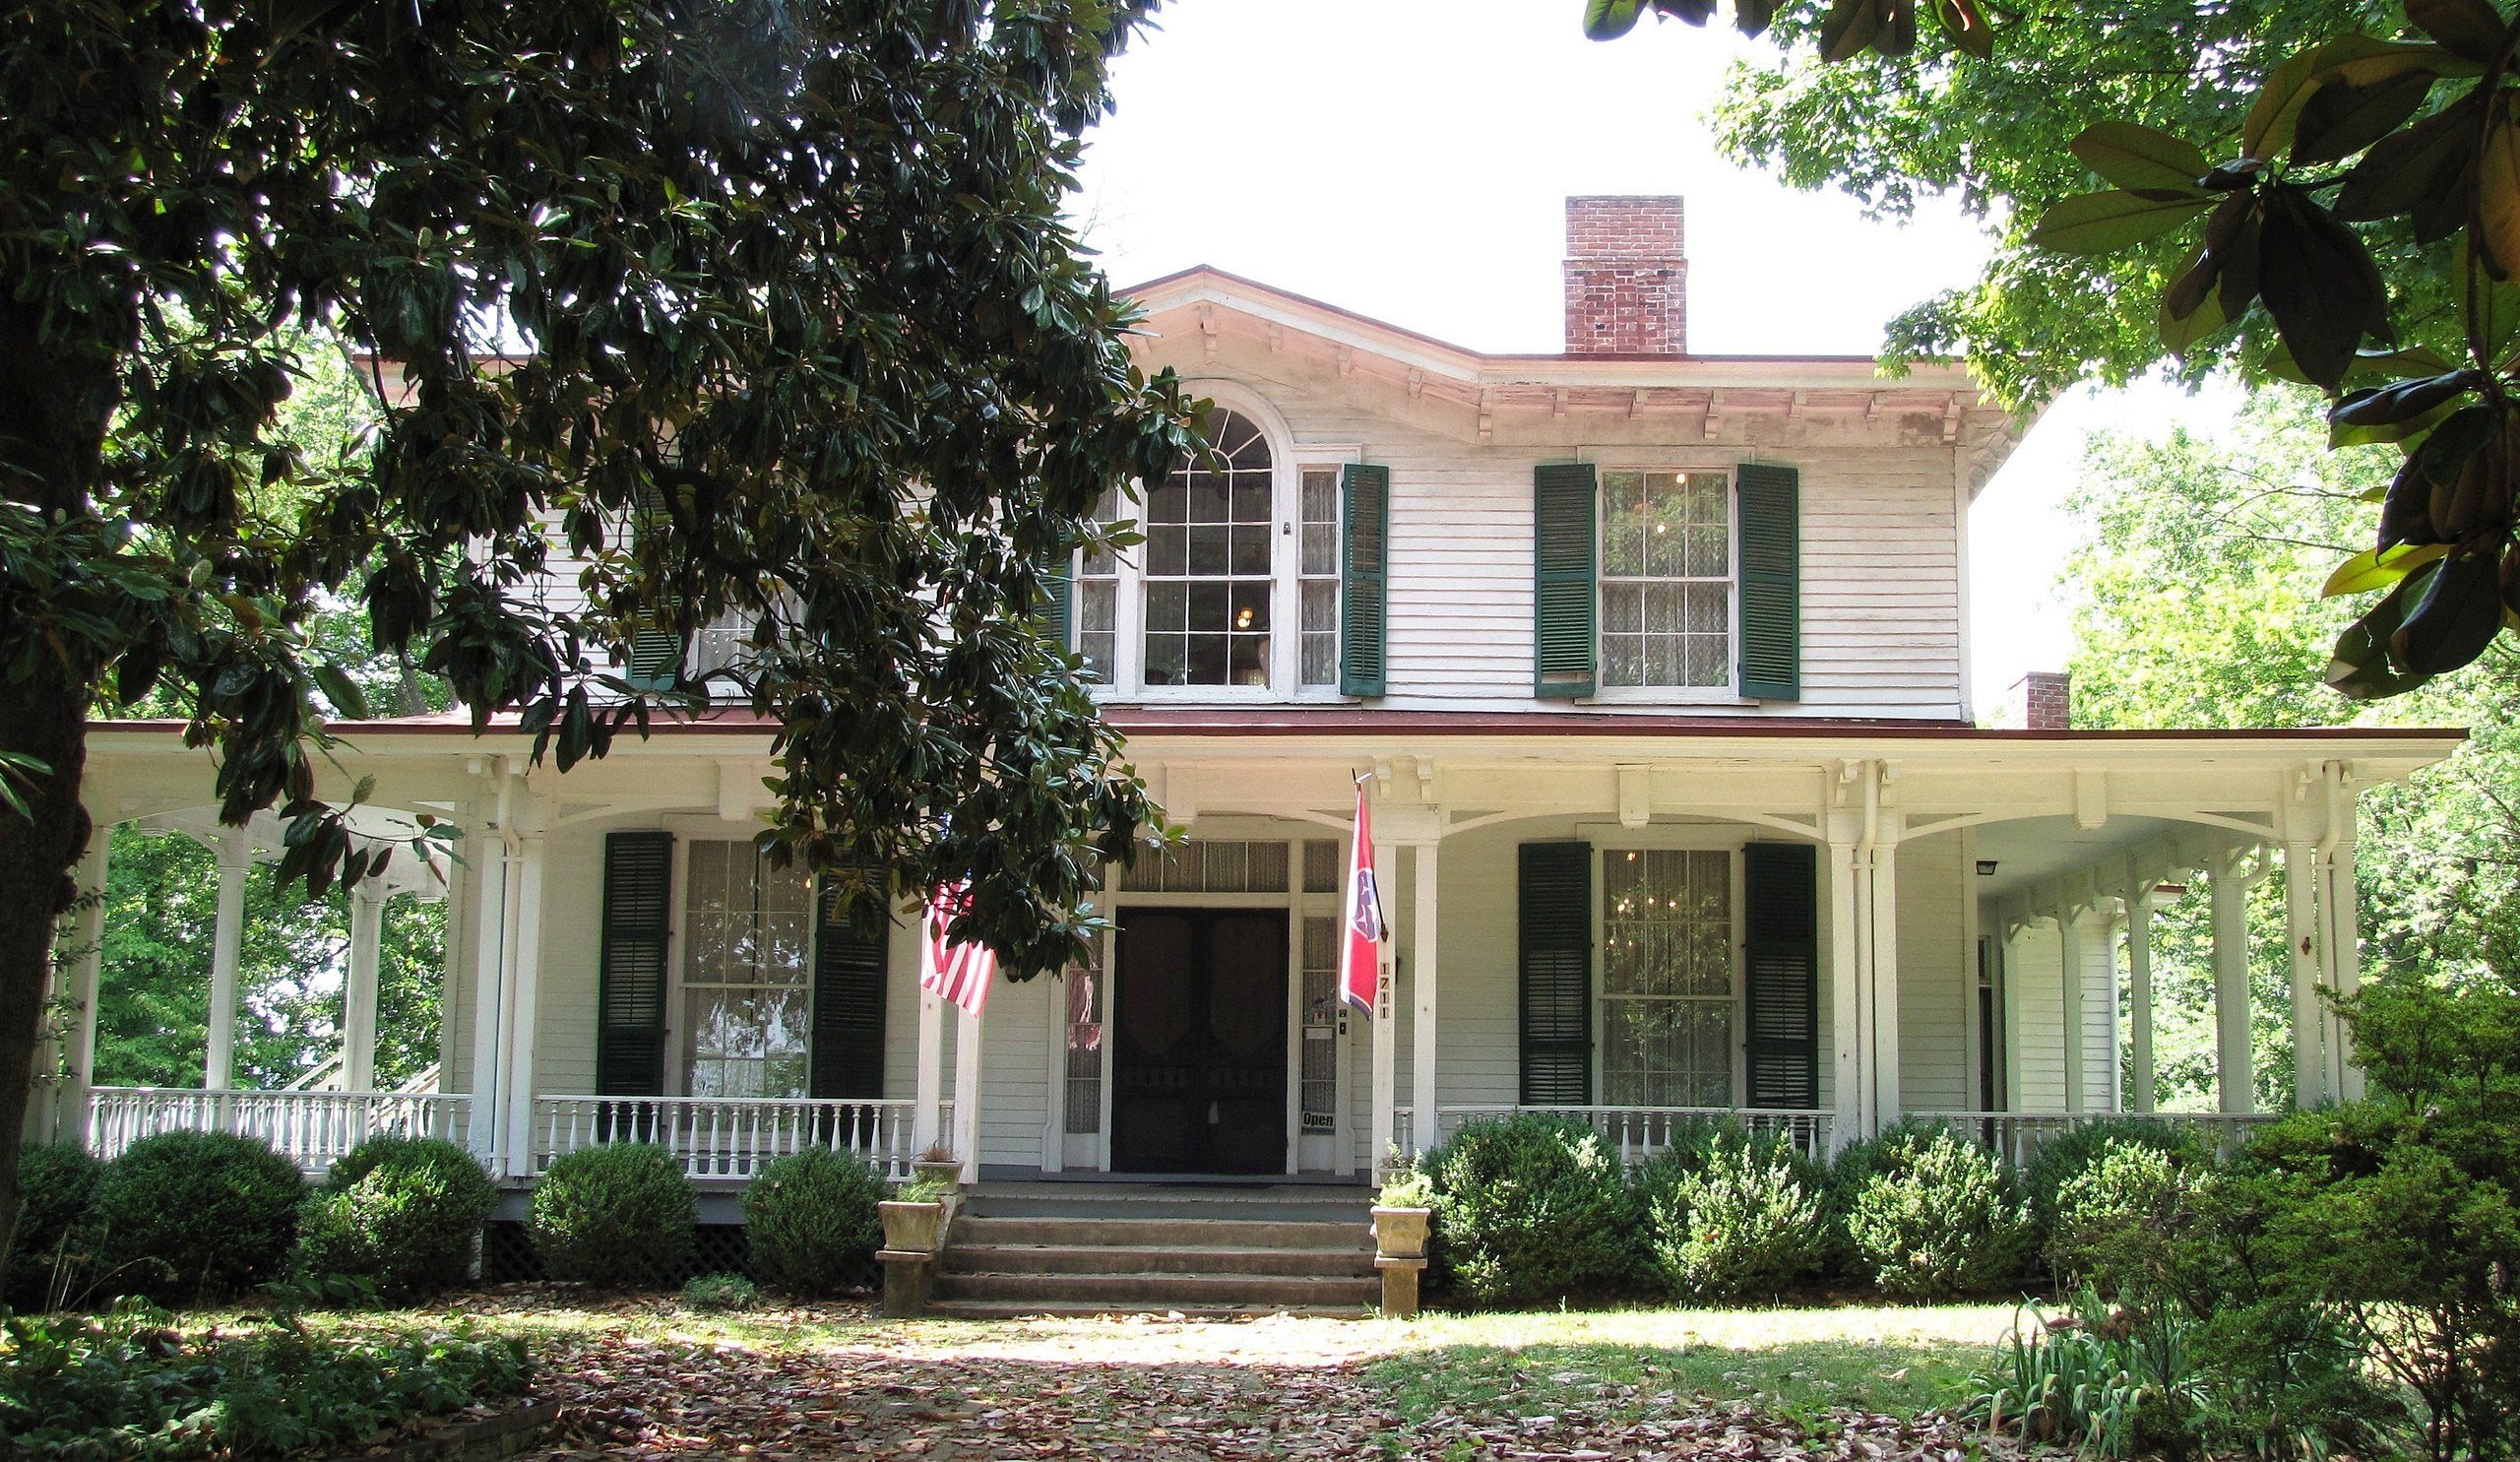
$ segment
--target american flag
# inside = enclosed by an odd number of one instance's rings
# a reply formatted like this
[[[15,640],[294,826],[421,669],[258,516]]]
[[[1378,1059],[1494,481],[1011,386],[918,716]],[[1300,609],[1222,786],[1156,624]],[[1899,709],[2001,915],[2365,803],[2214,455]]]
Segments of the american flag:
[[[970,895],[966,883],[938,888],[928,905],[919,983],[921,987],[956,1005],[976,1019],[981,1016],[995,965],[995,954],[985,944],[952,941],[947,932],[952,921],[969,907]]]

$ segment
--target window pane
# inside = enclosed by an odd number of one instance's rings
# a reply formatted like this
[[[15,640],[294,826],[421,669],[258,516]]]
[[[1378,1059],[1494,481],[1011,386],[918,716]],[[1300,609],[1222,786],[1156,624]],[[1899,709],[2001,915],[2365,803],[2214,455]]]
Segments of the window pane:
[[[1274,469],[1266,440],[1251,422],[1230,412],[1219,412],[1208,422],[1212,440],[1228,461],[1222,473],[1188,464],[1164,484],[1170,520],[1188,525],[1166,534],[1150,530],[1146,571],[1145,677],[1148,684],[1269,684],[1271,664],[1269,604],[1275,563]]]
[[[1176,577],[1187,572],[1188,533],[1185,528],[1175,527],[1151,527],[1146,547],[1146,571],[1150,578],[1167,576]]]
[[[1271,572],[1271,540],[1268,525],[1263,524],[1256,526],[1237,526],[1231,530],[1230,552],[1230,570],[1237,574],[1266,575]]]
[[[1605,1100],[1613,1105],[1724,1107],[1732,1103],[1732,985],[1730,854],[1715,851],[1623,850],[1605,853],[1603,882],[1603,1067]]]

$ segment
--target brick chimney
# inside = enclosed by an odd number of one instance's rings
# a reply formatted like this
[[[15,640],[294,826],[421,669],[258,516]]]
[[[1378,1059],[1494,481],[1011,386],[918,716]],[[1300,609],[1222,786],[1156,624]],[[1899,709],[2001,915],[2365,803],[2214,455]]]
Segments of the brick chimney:
[[[1566,354],[1686,354],[1686,265],[1683,246],[1683,200],[1676,196],[1582,196],[1566,198],[1565,349]]]
[[[2025,674],[2012,688],[2010,707],[2019,728],[2034,731],[2064,731],[2070,729],[2070,675],[2065,671],[2032,671]]]

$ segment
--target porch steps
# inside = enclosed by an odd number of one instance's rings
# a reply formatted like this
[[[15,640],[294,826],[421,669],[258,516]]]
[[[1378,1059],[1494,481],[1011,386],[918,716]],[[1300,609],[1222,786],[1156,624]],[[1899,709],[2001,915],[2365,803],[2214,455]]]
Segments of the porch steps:
[[[1362,1316],[1380,1296],[1367,1212],[1370,1190],[1351,1187],[1031,1183],[981,1185],[969,1192],[948,1236],[935,1282],[936,1313],[973,1317],[1151,1312],[1217,1317],[1288,1312]]]

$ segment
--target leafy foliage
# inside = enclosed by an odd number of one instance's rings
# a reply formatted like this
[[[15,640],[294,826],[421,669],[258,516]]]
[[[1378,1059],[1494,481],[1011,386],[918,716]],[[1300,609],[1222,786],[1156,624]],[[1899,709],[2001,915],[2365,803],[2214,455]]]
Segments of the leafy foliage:
[[[751,1308],[760,1303],[760,1290],[751,1280],[739,1274],[714,1273],[695,1276],[683,1286],[679,1294],[679,1303],[686,1308],[706,1312],[737,1311]]]
[[[1421,1160],[1436,1188],[1429,1258],[1441,1277],[1480,1303],[1509,1305],[1560,1299],[1618,1282],[1632,1271],[1635,1213],[1624,1172],[1593,1128],[1582,1122],[1522,1112],[1505,1118],[1472,1121]]]
[[[866,1282],[883,1236],[878,1204],[887,1197],[885,1181],[869,1165],[848,1153],[816,1148],[783,1157],[767,1165],[743,1194],[746,1230],[754,1270],[772,1284],[799,1297],[824,1297],[858,1288]]]
[[[1990,1153],[1946,1129],[1905,1132],[1883,1139],[1868,1163],[1871,1171],[1855,1185],[1846,1212],[1847,1235],[1858,1261],[1884,1293],[1903,1299],[1937,1299],[2000,1290],[2018,1284],[2033,1250],[2033,1229],[2028,1209],[2011,1177]]]
[[[530,1364],[520,1340],[452,1335],[316,1338],[288,1325],[194,1338],[175,1329],[173,1315],[129,1300],[101,1318],[14,1316],[0,1322],[9,1343],[0,1353],[0,1434],[15,1455],[65,1462],[178,1462],[182,1459],[275,1457],[317,1447],[341,1448],[407,1418],[444,1413],[523,1391]]]
[[[2079,1451],[2113,1458],[2185,1453],[2194,1415],[2204,1404],[2205,1381],[2189,1356],[2190,1321],[2175,1313],[2144,1315],[2113,1307],[2086,1287],[2063,1314],[2029,1313],[2026,1329],[2019,1318],[1998,1351],[1997,1363],[1975,1377],[1966,1415],[1994,1430],[2016,1432],[2027,1441],[2074,1445]]]
[[[259,1139],[222,1132],[170,1131],[137,1140],[107,1166],[95,1205],[103,1228],[103,1265],[96,1284],[105,1292],[141,1295],[165,1303],[191,1303],[227,1297],[280,1272],[291,1245],[305,1181],[294,1164]]]
[[[2141,1116],[2125,1116],[2082,1123],[2042,1143],[2020,1174],[2021,1183],[2041,1235],[2048,1233],[2057,1219],[2061,1192],[2065,1186],[2115,1148],[2142,1147],[2166,1154],[2202,1158],[2195,1139],[2184,1130],[2166,1122]]]
[[[322,1188],[308,1196],[299,1214],[295,1268],[305,1276],[348,1275],[370,1280],[384,1299],[399,1302],[439,1292],[464,1280],[484,1224],[497,1204],[497,1189],[477,1161],[462,1147],[440,1139],[380,1136],[363,1143],[333,1166]]]
[[[24,1195],[17,1241],[9,1255],[0,1300],[19,1310],[45,1310],[83,1297],[101,1238],[94,1202],[103,1178],[103,1165],[75,1143],[30,1145],[19,1154],[19,1191]]]
[[[2068,1282],[2089,1282],[2104,1294],[2148,1293],[2154,1288],[2143,1283],[2151,1256],[2146,1250],[2186,1225],[2197,1185],[2212,1169],[2208,1156],[2196,1149],[2114,1137],[2058,1182],[2047,1202],[2048,1217],[2041,1227],[2050,1271]]]
[[[1786,1143],[1734,1133],[1715,1139],[1696,1162],[1662,1171],[1649,1164],[1639,1180],[1653,1269],[1670,1292],[1684,1299],[1716,1303],[1772,1300],[1818,1275],[1830,1259],[1832,1245],[1824,1215],[1824,1174]]]
[[[577,1150],[554,1159],[533,1188],[527,1227],[536,1256],[551,1277],[613,1288],[678,1284],[689,1263],[695,1241],[696,1200],[678,1163],[662,1148],[645,1143],[616,1143]]]

